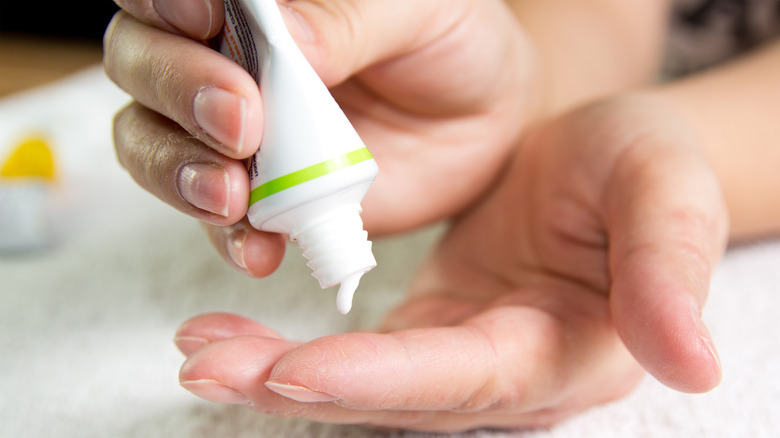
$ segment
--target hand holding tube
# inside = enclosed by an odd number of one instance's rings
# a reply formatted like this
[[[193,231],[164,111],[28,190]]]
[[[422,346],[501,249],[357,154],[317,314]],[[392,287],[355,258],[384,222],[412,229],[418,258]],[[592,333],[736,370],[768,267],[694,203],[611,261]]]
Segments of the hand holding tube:
[[[383,170],[363,203],[365,228],[372,234],[397,232],[455,214],[471,203],[494,181],[525,121],[532,116],[536,99],[533,55],[528,42],[508,8],[500,1],[425,2],[413,8],[389,0],[377,2],[319,2],[295,1],[279,3],[287,24],[302,51],[339,102]],[[241,160],[254,154],[263,135],[262,99],[252,78],[229,60],[187,35],[203,39],[217,34],[221,2],[210,2],[210,19],[190,19],[184,30],[170,26],[178,20],[165,19],[144,1],[119,2],[129,13],[119,13],[106,35],[106,70],[111,77],[138,100],[116,117],[116,146],[119,159],[138,183],[174,207],[216,226],[206,226],[217,248],[232,263],[252,275],[265,275],[272,271],[282,250],[282,239],[251,230],[242,219],[246,213],[248,184]],[[193,31],[192,23],[201,23],[203,27]]]

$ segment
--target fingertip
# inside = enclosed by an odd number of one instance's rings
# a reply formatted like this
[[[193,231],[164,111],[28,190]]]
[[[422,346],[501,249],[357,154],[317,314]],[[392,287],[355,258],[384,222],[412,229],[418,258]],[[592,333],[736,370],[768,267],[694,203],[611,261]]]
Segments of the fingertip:
[[[246,405],[250,404],[249,400],[240,392],[216,380],[210,379],[202,379],[198,380],[181,380],[180,385],[184,388],[200,398],[217,403]]]
[[[711,347],[704,341],[700,339],[692,339],[687,342],[684,354],[680,354],[675,357],[667,357],[664,362],[648,366],[648,371],[662,383],[671,388],[684,393],[697,394],[709,392],[718,386],[722,379],[722,371],[719,363],[713,354]],[[658,357],[663,357],[665,353],[660,353]]]
[[[236,269],[252,277],[261,278],[272,274],[280,265],[286,249],[286,241],[283,235],[275,233],[269,233],[257,230],[250,226],[246,219],[232,225],[226,226],[216,226],[209,224],[203,224],[212,244],[227,262]]]
[[[673,298],[667,296],[663,303],[646,301],[642,303],[636,302],[629,304],[614,300],[613,305],[613,313],[617,330],[627,347],[642,366],[661,383],[673,389],[687,393],[705,393],[718,386],[722,378],[721,365],[710,335],[697,312],[691,313],[691,305],[687,302],[685,295]],[[631,306],[633,311],[627,312],[625,305]]]
[[[432,4],[420,5],[413,14],[405,7],[393,2],[344,2],[288,1],[280,4],[280,10],[290,33],[306,58],[326,85],[333,86],[342,82],[348,77],[374,63],[411,51],[413,47],[422,46],[431,37],[427,35],[416,38],[419,34],[416,30],[420,28],[432,35],[430,18],[438,8]],[[404,30],[386,24],[398,22],[402,19],[405,24]]]
[[[684,393],[695,394],[700,394],[708,392],[716,388],[722,381],[722,372],[719,363],[713,356],[710,348],[702,341],[691,341],[684,357],[670,359],[664,364],[647,367],[649,372],[661,383],[673,389]]]
[[[319,28],[333,19],[333,14],[322,14],[326,9],[324,5],[311,2],[288,2],[279,3],[281,14],[288,30],[306,59],[316,71],[325,84],[330,85],[341,81],[346,74],[333,74],[331,64],[328,60],[333,52],[327,38],[333,38],[333,33],[322,32]],[[344,63],[334,63],[339,66]]]
[[[178,192],[184,200],[194,207],[208,214],[205,220],[211,219],[213,214],[221,220],[227,219],[230,214],[231,200],[233,193],[233,186],[229,172],[222,166],[213,163],[191,162],[182,165],[176,173],[176,187]]]
[[[272,274],[280,266],[286,250],[287,244],[286,236],[275,233],[268,233],[252,229],[246,236],[244,243],[244,261],[248,271],[253,277],[266,277]]]
[[[157,14],[164,22],[180,31],[186,35],[198,39],[205,40],[215,36],[221,28],[224,20],[224,12],[222,0],[197,0],[193,1],[153,0],[152,5]]]
[[[617,330],[625,344],[640,364],[659,381],[672,388],[687,393],[707,392],[717,386],[722,378],[721,367],[710,336],[701,319],[700,310],[709,292],[711,278],[715,264],[722,253],[721,245],[725,242],[723,219],[712,212],[712,205],[697,205],[700,201],[708,204],[711,193],[705,190],[695,194],[684,190],[671,193],[666,185],[662,185],[631,201],[637,203],[636,209],[624,218],[615,221],[611,267],[613,281],[610,294],[611,310]]]
[[[214,312],[195,316],[181,324],[176,333],[176,337],[188,337],[203,338],[209,341],[214,341],[239,336],[259,336],[279,339],[283,339],[283,336],[277,332],[251,319],[235,314],[230,313]]]
[[[303,403],[314,403],[333,402],[338,400],[338,398],[326,393],[320,392],[303,386],[284,384],[275,382],[268,380],[264,385],[270,390],[279,395],[292,400]]]
[[[224,22],[224,8],[222,0],[147,0],[143,1],[133,0],[113,0],[117,5],[128,14],[145,23],[165,31],[179,33],[195,39],[203,40],[211,38],[218,34]]]
[[[315,41],[315,34],[311,24],[307,18],[295,7],[288,2],[279,3],[280,12],[285,22],[285,24],[290,34],[299,45],[311,43]]]
[[[181,353],[188,357],[190,356],[208,344],[209,340],[201,337],[193,336],[186,336],[177,334],[173,340],[174,343]]]
[[[257,322],[239,315],[227,313],[210,313],[195,316],[181,324],[174,337],[174,343],[184,355],[190,356],[210,343],[241,336],[256,336],[273,339],[284,339],[281,334]]]
[[[702,393],[710,391],[719,385],[723,378],[721,361],[710,332],[702,318],[700,306],[693,300],[690,307],[691,311],[691,318],[699,339],[699,343],[696,349],[701,359],[701,364],[698,382],[688,387],[679,388],[680,391],[692,393]]]
[[[117,36],[122,34],[121,29],[124,25],[129,14],[122,10],[120,10],[112,16],[103,35],[102,46],[103,44],[103,68],[106,74],[113,82],[118,83],[117,66],[114,57],[110,56],[115,47],[121,46],[121,42]]]
[[[181,161],[177,164],[172,158],[167,164],[176,168],[173,172],[173,187],[178,198],[169,202],[183,212],[204,222],[217,226],[225,226],[239,222],[245,216],[248,202],[248,176],[243,165],[238,161],[225,158],[210,150],[205,149],[178,157]],[[166,189],[152,186],[152,192],[159,192]],[[162,168],[166,165],[161,159],[155,165]],[[162,183],[152,180],[153,184],[158,186]]]
[[[212,342],[196,351],[185,360],[179,372],[179,382],[203,398],[218,402],[224,402],[218,395],[225,391],[209,391],[213,389],[218,390],[225,386],[251,400],[257,400],[269,394],[270,390],[261,383],[267,381],[270,370],[280,357],[295,347],[296,344],[285,340],[256,336],[239,336]]]
[[[211,85],[202,86],[194,95],[191,111],[194,121],[206,137],[202,139],[219,151],[232,158],[239,159],[245,159],[255,153],[261,141],[263,122],[262,107],[256,83],[248,81],[243,71],[233,74],[227,70],[220,72],[224,76],[223,87]]]

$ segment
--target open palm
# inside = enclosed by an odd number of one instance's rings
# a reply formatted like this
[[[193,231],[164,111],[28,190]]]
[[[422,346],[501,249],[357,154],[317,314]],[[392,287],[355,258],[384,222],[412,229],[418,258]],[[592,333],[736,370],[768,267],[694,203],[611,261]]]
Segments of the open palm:
[[[646,370],[667,385],[688,392],[708,391],[720,381],[719,362],[700,314],[708,289],[709,276],[725,245],[728,223],[718,184],[696,147],[696,140],[653,101],[639,95],[581,109],[531,130],[492,193],[455,222],[413,283],[407,300],[390,314],[377,333],[351,333],[324,337],[304,344],[286,340],[262,325],[233,315],[215,314],[194,318],[179,329],[179,346],[189,357],[181,372],[182,385],[199,395],[215,401],[244,404],[264,413],[343,423],[361,423],[424,430],[460,430],[478,427],[524,427],[550,424],[592,406],[628,394]]]

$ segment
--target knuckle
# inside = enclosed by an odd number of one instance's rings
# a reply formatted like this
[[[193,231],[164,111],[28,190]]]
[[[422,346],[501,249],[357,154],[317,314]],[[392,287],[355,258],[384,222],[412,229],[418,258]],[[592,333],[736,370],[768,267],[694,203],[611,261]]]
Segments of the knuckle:
[[[113,0],[121,9],[138,18],[147,22],[163,24],[164,20],[159,16],[152,0]]]

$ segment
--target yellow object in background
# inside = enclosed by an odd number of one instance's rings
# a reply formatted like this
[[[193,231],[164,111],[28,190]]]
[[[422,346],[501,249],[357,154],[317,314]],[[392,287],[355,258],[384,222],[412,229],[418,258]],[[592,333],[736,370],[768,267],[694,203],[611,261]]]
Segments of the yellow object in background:
[[[0,253],[27,251],[49,247],[53,239],[51,227],[50,194],[54,188],[55,170],[54,159],[50,145],[46,138],[40,135],[31,134],[9,148],[4,147],[2,151],[10,151],[9,155],[0,158],[0,187]]]
[[[41,136],[33,136],[23,139],[15,148],[11,148],[12,152],[0,169],[0,177],[9,178],[33,177],[34,178],[53,179],[55,175],[55,169],[53,156],[49,144],[45,138]]]

